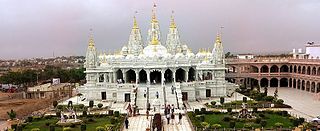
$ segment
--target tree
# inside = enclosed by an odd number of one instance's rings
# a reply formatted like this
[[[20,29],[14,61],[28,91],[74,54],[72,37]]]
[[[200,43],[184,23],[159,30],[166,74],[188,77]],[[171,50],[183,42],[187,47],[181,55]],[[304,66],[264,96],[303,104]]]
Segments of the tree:
[[[103,104],[101,103],[99,103],[98,106],[98,108],[102,108]]]
[[[277,99],[278,95],[278,89],[277,87],[274,93],[274,98]]]
[[[90,100],[89,103],[89,107],[92,108],[93,108],[94,104],[94,101]]]
[[[56,108],[58,104],[58,102],[57,101],[53,101],[53,105],[55,109]]]
[[[224,97],[220,97],[220,101],[221,105],[223,105],[225,100]]]
[[[16,112],[14,111],[13,110],[12,108],[10,112],[7,112],[8,115],[11,120],[14,120],[12,119],[16,118]]]

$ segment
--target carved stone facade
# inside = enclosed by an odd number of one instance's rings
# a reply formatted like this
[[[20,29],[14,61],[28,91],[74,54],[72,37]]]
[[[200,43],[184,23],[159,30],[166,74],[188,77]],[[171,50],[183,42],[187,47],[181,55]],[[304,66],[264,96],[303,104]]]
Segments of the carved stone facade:
[[[102,53],[96,57],[96,53],[91,46],[95,44],[89,44],[86,60],[86,77],[87,83],[78,90],[89,100],[101,100],[123,102],[135,101],[145,90],[148,94],[147,101],[151,92],[160,94],[161,102],[163,104],[171,102],[182,106],[182,101],[193,101],[197,99],[205,99],[209,97],[216,97],[225,96],[232,93],[235,89],[237,85],[225,81],[225,65],[223,52],[223,48],[220,35],[217,36],[213,51],[206,50],[202,50],[195,54],[184,44],[181,44],[177,28],[172,16],[169,30],[169,34],[167,35],[166,46],[162,46],[160,39],[160,29],[158,21],[156,18],[154,7],[152,16],[150,28],[148,32],[147,40],[144,46],[139,28],[135,18],[132,30],[129,39],[128,44],[123,47],[121,52],[117,52],[111,55],[106,55],[106,53]],[[133,89],[137,89],[138,95],[133,93]],[[175,93],[168,93],[173,87]],[[97,61],[96,65],[92,65],[92,61]],[[89,41],[93,40],[92,36]]]

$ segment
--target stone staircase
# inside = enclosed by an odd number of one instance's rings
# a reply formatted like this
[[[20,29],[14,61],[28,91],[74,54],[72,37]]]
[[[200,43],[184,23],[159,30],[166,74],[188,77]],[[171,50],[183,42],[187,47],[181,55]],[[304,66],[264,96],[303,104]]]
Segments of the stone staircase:
[[[146,85],[141,85],[141,83],[137,90],[137,101],[136,103],[139,109],[146,109],[147,107],[147,96],[145,99],[144,94],[145,89],[147,92],[147,88]]]
[[[159,98],[161,105],[161,106],[159,107],[164,108],[164,103],[165,99],[164,96],[163,87],[160,85],[150,85],[149,92],[149,101],[152,107],[152,105],[154,100],[157,99],[156,96],[156,92],[160,93],[159,94]]]

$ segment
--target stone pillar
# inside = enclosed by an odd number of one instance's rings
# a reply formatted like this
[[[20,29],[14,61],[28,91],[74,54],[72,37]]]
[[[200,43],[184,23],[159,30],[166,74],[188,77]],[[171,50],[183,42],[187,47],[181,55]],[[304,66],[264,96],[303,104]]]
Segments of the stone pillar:
[[[185,76],[185,81],[188,82],[188,71],[186,71]]]
[[[150,70],[146,70],[147,76],[147,84],[150,84]]]
[[[112,83],[112,73],[110,71],[108,74],[109,79],[109,83]]]
[[[126,80],[126,70],[122,70],[122,74],[124,83],[128,82]]]
[[[99,83],[100,75],[99,73],[96,73],[96,83]]]
[[[138,84],[139,78],[139,74],[138,70],[135,70],[136,78],[136,84]]]
[[[117,72],[112,72],[113,76],[113,82],[116,83],[117,82],[116,78],[117,80],[116,73]]]
[[[198,81],[198,72],[199,71],[195,70],[195,81]]]
[[[104,75],[104,83],[108,82],[107,81],[107,73],[102,74]]]
[[[161,70],[161,85],[164,85],[164,70]]]
[[[172,72],[173,72],[173,83],[177,82],[176,81],[176,70],[174,68]]]
[[[271,80],[268,79],[268,87],[270,87]]]
[[[278,82],[278,87],[280,87],[280,78]]]

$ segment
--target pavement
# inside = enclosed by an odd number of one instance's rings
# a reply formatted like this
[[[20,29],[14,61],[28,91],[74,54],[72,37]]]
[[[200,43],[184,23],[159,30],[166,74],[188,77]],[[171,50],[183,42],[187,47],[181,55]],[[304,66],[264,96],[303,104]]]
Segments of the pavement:
[[[292,106],[292,109],[288,109],[289,113],[294,116],[298,117],[302,117],[309,121],[313,118],[320,115],[320,102],[318,98],[316,98],[316,94],[292,88],[284,87],[280,87],[282,88],[278,88],[278,99],[283,99],[285,104]],[[268,88],[268,95],[272,95],[273,96],[276,88]]]

